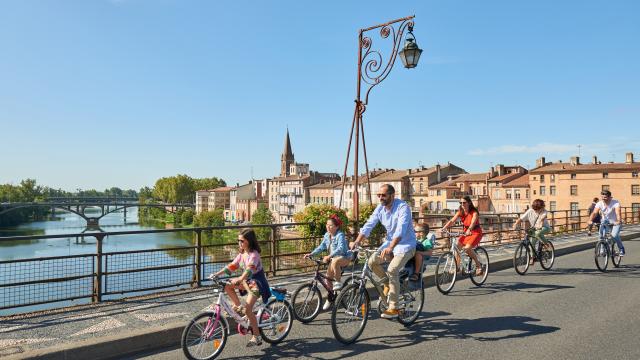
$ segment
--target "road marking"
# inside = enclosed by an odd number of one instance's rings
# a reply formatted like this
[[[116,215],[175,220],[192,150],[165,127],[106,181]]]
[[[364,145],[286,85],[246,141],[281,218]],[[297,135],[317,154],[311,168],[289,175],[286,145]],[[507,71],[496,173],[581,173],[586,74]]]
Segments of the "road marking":
[[[20,325],[9,327],[4,327],[0,328],[0,333],[4,333],[9,332],[16,330],[18,330],[26,327],[29,325],[23,324],[25,325]]]
[[[82,335],[94,333],[102,331],[109,330],[125,326],[125,324],[113,318],[108,318],[104,321],[71,335],[72,337]]]
[[[97,313],[92,314],[88,314],[73,316],[69,317],[60,319],[60,320],[65,321],[71,321],[84,319],[91,318],[103,317],[107,315],[107,314],[103,312],[99,312]]]
[[[165,319],[175,317],[186,315],[188,313],[184,313],[182,312],[180,313],[166,313],[150,314],[136,313],[132,314],[134,317],[140,320],[147,322],[153,322],[153,321]]]
[[[0,339],[0,348],[2,348],[20,345],[27,345],[41,342],[45,341],[49,341],[58,340],[54,338],[27,338],[25,339]]]

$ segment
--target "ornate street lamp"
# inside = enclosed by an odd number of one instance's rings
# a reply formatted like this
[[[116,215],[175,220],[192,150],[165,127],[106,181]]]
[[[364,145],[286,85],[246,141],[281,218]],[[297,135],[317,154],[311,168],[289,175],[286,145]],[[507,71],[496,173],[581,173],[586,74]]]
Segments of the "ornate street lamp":
[[[418,46],[414,35],[413,34],[413,28],[409,26],[409,31],[406,39],[405,44],[402,50],[400,50],[399,55],[406,69],[407,68],[414,68],[417,66],[422,50]]]
[[[339,206],[341,207],[347,179],[347,171],[352,142],[355,129],[354,172],[353,211],[352,216],[354,217],[356,230],[359,216],[358,171],[358,163],[360,139],[362,140],[363,152],[365,162],[366,178],[369,200],[372,204],[370,183],[363,124],[363,115],[368,104],[368,98],[370,91],[387,77],[393,67],[398,54],[406,68],[415,68],[418,63],[422,50],[418,48],[415,37],[413,34],[414,16],[410,16],[382,24],[359,30],[358,76],[354,115],[349,139],[342,186],[342,191],[340,195]],[[380,29],[379,35],[382,40],[391,39],[393,47],[383,66],[383,57],[380,51],[372,49],[372,36],[368,35],[371,30]],[[408,31],[403,49],[399,50],[406,29]],[[364,86],[364,100],[360,97]]]

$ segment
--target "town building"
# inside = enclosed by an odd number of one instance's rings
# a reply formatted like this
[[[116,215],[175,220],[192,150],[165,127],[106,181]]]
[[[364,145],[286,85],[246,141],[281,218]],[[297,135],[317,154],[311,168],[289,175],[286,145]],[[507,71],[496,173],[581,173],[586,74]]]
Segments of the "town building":
[[[283,152],[281,158],[281,171],[280,176],[269,180],[267,185],[268,189],[268,205],[277,223],[283,223],[293,222],[293,215],[302,211],[309,202],[310,197],[309,192],[309,187],[323,181],[335,181],[339,180],[338,174],[314,172],[310,170],[309,164],[301,163],[296,163],[292,150],[288,129],[285,138],[285,143]]]
[[[589,207],[594,197],[600,197],[601,190],[609,190],[612,194],[613,198],[620,201],[621,206],[626,207],[626,211],[636,213],[640,212],[640,179],[638,175],[640,171],[640,163],[635,161],[633,153],[627,153],[623,164],[614,162],[602,163],[595,155],[590,163],[581,163],[579,157],[571,157],[569,162],[549,162],[543,157],[537,160],[536,167],[529,171],[529,181],[532,199],[540,198],[546,202],[548,209],[561,210],[570,210],[573,216],[580,214],[584,216],[580,211]]]

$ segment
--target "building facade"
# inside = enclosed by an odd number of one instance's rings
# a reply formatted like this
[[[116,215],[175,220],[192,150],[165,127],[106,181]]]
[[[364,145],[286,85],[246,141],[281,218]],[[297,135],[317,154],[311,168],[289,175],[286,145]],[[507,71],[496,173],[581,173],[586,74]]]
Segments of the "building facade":
[[[539,198],[545,201],[548,209],[563,210],[570,210],[573,215],[577,214],[582,209],[588,209],[594,197],[600,197],[601,190],[609,190],[612,194],[613,198],[619,201],[623,207],[629,207],[635,213],[640,212],[640,179],[638,175],[640,171],[640,163],[635,161],[633,153],[627,153],[625,163],[601,163],[595,156],[589,164],[582,164],[579,157],[572,157],[568,163],[558,162],[546,162],[544,157],[538,159],[536,168],[529,172],[529,180],[532,199]]]

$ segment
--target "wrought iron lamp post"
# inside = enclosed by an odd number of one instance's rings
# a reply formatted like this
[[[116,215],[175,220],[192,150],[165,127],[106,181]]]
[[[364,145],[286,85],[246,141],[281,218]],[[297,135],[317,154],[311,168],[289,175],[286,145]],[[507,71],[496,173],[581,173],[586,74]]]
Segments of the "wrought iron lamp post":
[[[382,24],[359,30],[358,73],[357,90],[355,102],[355,107],[343,175],[342,190],[339,203],[341,208],[347,179],[347,171],[355,129],[354,164],[354,183],[352,215],[355,221],[355,229],[357,232],[359,214],[358,175],[359,145],[361,139],[365,164],[366,178],[369,200],[372,204],[370,182],[363,123],[363,115],[368,104],[369,93],[388,76],[393,67],[398,54],[406,68],[416,68],[422,51],[418,46],[413,32],[414,16],[410,16]],[[369,32],[380,28],[379,33],[381,40],[390,38],[393,48],[383,64],[383,56],[381,52],[372,48],[373,42]],[[400,45],[406,30],[407,32],[404,46],[400,50]]]

